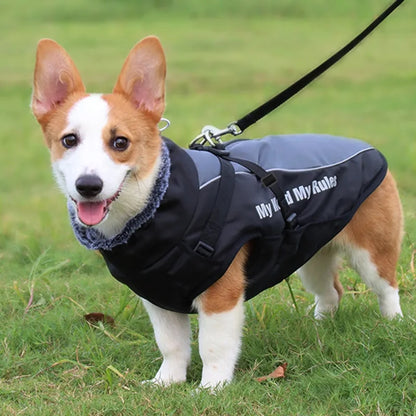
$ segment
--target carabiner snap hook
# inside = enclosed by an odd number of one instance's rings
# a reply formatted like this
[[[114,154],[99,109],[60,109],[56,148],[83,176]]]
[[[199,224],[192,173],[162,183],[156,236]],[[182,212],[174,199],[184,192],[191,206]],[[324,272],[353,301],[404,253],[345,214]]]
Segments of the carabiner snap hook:
[[[197,144],[204,146],[207,142],[210,146],[214,147],[219,144],[223,144],[221,137],[228,134],[232,134],[234,137],[242,133],[242,132],[238,127],[235,122],[228,124],[226,129],[220,129],[212,125],[208,125],[203,127],[200,134],[192,140],[189,146],[191,148]]]

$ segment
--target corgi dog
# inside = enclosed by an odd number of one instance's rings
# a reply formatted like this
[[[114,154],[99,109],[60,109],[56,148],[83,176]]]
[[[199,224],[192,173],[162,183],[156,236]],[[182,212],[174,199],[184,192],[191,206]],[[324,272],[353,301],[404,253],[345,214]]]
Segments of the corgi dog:
[[[203,184],[197,183],[203,175],[189,168],[192,159],[162,138],[158,126],[165,109],[165,85],[166,63],[162,47],[157,37],[148,37],[136,44],[127,57],[112,93],[106,94],[88,94],[78,71],[68,53],[53,40],[44,39],[39,42],[37,50],[31,108],[42,129],[50,153],[55,179],[66,197],[72,223],[79,239],[90,248],[99,248],[117,280],[126,281],[142,298],[154,329],[156,341],[164,359],[152,382],[162,386],[185,381],[191,354],[189,312],[199,313],[199,350],[203,365],[201,387],[213,389],[231,382],[240,351],[244,314],[243,302],[247,299],[252,284],[248,281],[252,260],[259,256],[264,267],[274,255],[270,241],[281,241],[276,237],[268,242],[266,254],[256,248],[258,236],[231,245],[232,258],[226,266],[216,267],[221,275],[189,292],[187,303],[183,303],[174,281],[186,265],[174,263],[185,251],[195,275],[210,274],[209,266],[214,244],[197,244],[197,257],[181,241],[171,253],[166,247],[170,244],[172,230],[178,227],[188,211],[195,211],[198,203],[191,189],[195,185],[201,192],[218,182],[219,175]],[[303,256],[303,243],[296,245],[297,254],[287,262],[287,272],[296,268],[306,289],[315,295],[315,318],[320,319],[335,312],[343,292],[337,273],[339,256],[344,256],[378,297],[381,314],[389,319],[402,316],[396,273],[402,236],[402,211],[396,184],[389,171],[384,171],[377,184],[355,207],[343,224],[333,231],[329,241],[322,241],[310,256]],[[250,212],[265,227],[280,215],[279,203],[294,207],[298,201],[305,204],[337,191],[342,178],[338,172],[286,190],[283,198],[257,202]],[[152,257],[152,264],[158,265],[166,256],[175,266],[177,273],[166,267],[155,271],[155,281],[146,274],[153,266],[144,270],[149,296],[139,288],[140,274],[130,282],[123,262],[128,261],[133,274]],[[185,187],[183,201],[165,202],[175,187]],[[320,235],[320,224],[313,227],[303,226],[308,242],[312,234]],[[325,149],[338,142],[320,138],[320,156],[325,157]],[[199,152],[193,159],[214,159],[217,167],[218,157],[210,152]],[[236,188],[243,177],[260,182],[245,170],[236,175]],[[369,153],[367,147],[356,144],[357,149],[351,159]],[[213,211],[233,191],[228,191],[211,206]],[[166,218],[154,226],[159,211]],[[193,284],[192,271],[187,274],[187,284]],[[354,179],[360,181],[362,175],[355,170]],[[278,229],[292,237],[284,225]],[[330,168],[343,162],[332,163],[330,159],[327,164]],[[182,172],[179,180],[174,178],[174,172]],[[282,176],[291,169],[287,165],[282,171]],[[240,208],[239,216],[244,216],[247,210]],[[282,139],[287,145],[290,151],[290,139]],[[341,209],[347,203],[341,202],[335,210]],[[315,172],[314,168],[307,168],[307,174]],[[341,140],[334,150],[345,145]],[[238,170],[236,163],[225,162]],[[96,240],[105,241],[102,246],[96,244]],[[158,257],[153,253],[158,250],[163,254]],[[135,246],[142,248],[143,252],[136,252]],[[365,169],[366,163],[359,163],[360,168]],[[240,198],[238,207],[242,206],[244,198]],[[298,158],[303,148],[298,146]],[[137,232],[143,229],[143,239]],[[219,228],[228,226],[225,221]]]

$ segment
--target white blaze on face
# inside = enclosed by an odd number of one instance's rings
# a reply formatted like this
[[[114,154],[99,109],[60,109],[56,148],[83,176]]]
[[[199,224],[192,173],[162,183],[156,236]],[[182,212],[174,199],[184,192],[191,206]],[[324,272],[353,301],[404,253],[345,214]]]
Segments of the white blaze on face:
[[[116,197],[125,178],[130,169],[128,165],[117,163],[109,156],[108,149],[104,141],[104,137],[110,137],[109,133],[105,134],[105,128],[109,129],[108,123],[109,105],[100,95],[90,95],[77,102],[68,113],[66,129],[62,135],[73,134],[78,138],[79,142],[76,146],[65,151],[63,157],[53,163],[53,169],[58,183],[66,195],[76,203],[79,217],[81,221],[88,225],[95,225],[102,221],[106,214],[106,210],[112,199]],[[96,196],[92,198],[85,198],[77,191],[76,184],[77,179],[84,175],[96,175],[103,181],[102,191]]]

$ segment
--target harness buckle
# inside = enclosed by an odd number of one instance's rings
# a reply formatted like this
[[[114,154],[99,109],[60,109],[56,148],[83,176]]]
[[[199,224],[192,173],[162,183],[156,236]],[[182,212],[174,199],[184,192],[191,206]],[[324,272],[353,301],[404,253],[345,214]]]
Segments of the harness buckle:
[[[298,224],[297,214],[295,212],[291,212],[290,208],[288,206],[285,202],[283,193],[280,190],[280,196],[278,193],[277,196],[278,200],[286,225],[290,230],[295,229]],[[273,173],[269,173],[262,177],[261,180],[262,184],[268,188],[273,188],[273,187],[277,181],[276,177]]]
[[[269,187],[274,184],[277,180],[274,174],[272,173],[270,173],[265,176],[261,178],[261,182],[262,182],[264,186]]]
[[[212,247],[208,244],[202,241],[199,241],[195,247],[193,251],[198,254],[204,257],[211,257],[215,251],[213,247]]]
[[[290,214],[286,220],[286,223],[289,229],[294,229],[298,225],[297,214],[293,212],[293,213]]]

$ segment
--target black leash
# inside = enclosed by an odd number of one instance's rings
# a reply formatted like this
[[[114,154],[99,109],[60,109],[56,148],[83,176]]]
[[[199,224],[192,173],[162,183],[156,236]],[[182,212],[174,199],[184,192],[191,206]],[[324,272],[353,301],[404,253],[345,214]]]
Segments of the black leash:
[[[391,5],[365,29],[346,45],[328,59],[278,94],[240,119],[228,125],[228,127],[222,130],[212,126],[205,126],[200,134],[189,145],[190,149],[208,151],[214,154],[219,158],[221,165],[220,183],[215,203],[216,207],[209,218],[199,241],[194,250],[201,256],[208,257],[214,253],[216,242],[221,231],[221,225],[229,209],[222,209],[229,206],[234,176],[229,172],[234,172],[230,162],[238,163],[243,166],[256,176],[263,184],[271,190],[276,197],[287,229],[291,230],[297,227],[297,215],[288,205],[278,180],[274,173],[269,173],[255,163],[249,161],[231,157],[221,140],[222,136],[228,134],[236,136],[287,101],[337,62],[355,47],[366,37],[400,5],[405,0],[397,0]]]
[[[354,48],[376,28],[381,23],[400,5],[405,1],[403,0],[396,0],[379,16],[366,28],[345,46],[325,61],[281,92],[269,100],[238,120],[229,124],[227,128],[223,129],[218,129],[212,126],[206,126],[202,129],[202,133],[191,142],[190,149],[196,144],[208,144],[215,147],[218,142],[221,143],[220,137],[227,134],[231,134],[236,136],[242,133],[243,131],[280,106],[300,91],[336,63],[349,52]]]

